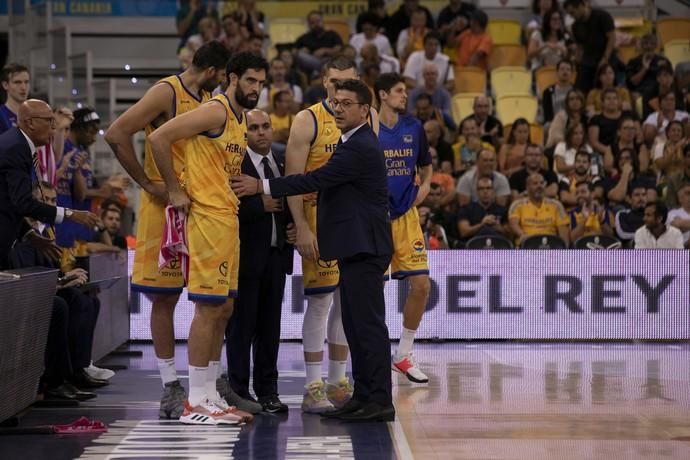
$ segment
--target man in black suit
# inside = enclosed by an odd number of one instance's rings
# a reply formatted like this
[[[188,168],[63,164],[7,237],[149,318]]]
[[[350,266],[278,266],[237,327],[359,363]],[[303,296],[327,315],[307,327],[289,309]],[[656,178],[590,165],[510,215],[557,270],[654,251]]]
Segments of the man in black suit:
[[[12,128],[0,135],[0,269],[8,267],[8,255],[14,243],[21,234],[28,231],[27,236],[34,246],[54,259],[59,258],[59,249],[50,241],[33,232],[23,218],[30,217],[47,224],[61,223],[64,218],[92,228],[96,225],[97,217],[88,211],[79,211],[48,205],[40,202],[32,196],[31,171],[36,161],[36,147],[46,145],[54,133],[55,121],[51,107],[45,102],[33,99],[23,102],[18,111],[18,127]]]
[[[393,421],[395,414],[391,394],[390,348],[388,331],[385,321],[385,308],[383,277],[389,265],[393,251],[388,203],[387,179],[383,153],[376,136],[367,122],[372,99],[368,87],[360,81],[348,80],[335,83],[336,94],[329,102],[334,112],[336,125],[343,134],[332,156],[324,166],[309,173],[260,181],[247,176],[233,177],[233,189],[238,196],[266,193],[276,197],[305,194],[318,191],[317,239],[321,256],[325,260],[337,260],[339,265],[343,323],[346,336],[351,349],[353,373],[355,384],[352,400],[342,408],[328,415],[345,421]]]
[[[240,254],[238,298],[234,313],[226,328],[228,372],[231,387],[241,398],[249,399],[250,351],[254,352],[253,389],[263,410],[271,413],[286,412],[289,408],[278,399],[277,382],[277,363],[280,334],[281,311],[286,275],[292,272],[294,231],[287,235],[293,224],[288,222],[290,215],[284,209],[283,200],[265,195],[243,196],[239,209]],[[269,116],[266,112],[256,109],[246,113],[248,147],[241,166],[242,173],[263,180],[284,175],[284,160],[271,152],[273,133]]]

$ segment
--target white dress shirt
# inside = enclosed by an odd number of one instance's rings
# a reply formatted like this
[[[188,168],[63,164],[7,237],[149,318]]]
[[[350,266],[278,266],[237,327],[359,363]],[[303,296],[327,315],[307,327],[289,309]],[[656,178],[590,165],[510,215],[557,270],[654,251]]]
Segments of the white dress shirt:
[[[280,172],[271,152],[264,156],[254,151],[249,147],[247,147],[247,152],[258,173],[261,180],[263,180],[265,186],[268,181],[264,173],[264,165],[262,162],[264,158],[268,158],[269,166],[275,177],[280,177]],[[275,216],[272,215],[272,224],[271,247],[277,247],[277,230]]]
[[[32,160],[32,168],[35,168],[34,163],[34,155],[36,155],[37,149],[34,143],[30,138],[23,130],[19,129],[22,134],[25,138],[29,146],[31,154]],[[64,221],[65,208],[57,206],[56,209],[56,213],[55,224],[60,224]],[[40,176],[38,171],[35,172],[40,181]]]
[[[634,240],[635,244],[635,249],[683,249],[684,247],[683,236],[679,229],[672,226],[667,225],[664,233],[660,235],[658,239],[655,237],[645,225],[640,228],[636,231]]]

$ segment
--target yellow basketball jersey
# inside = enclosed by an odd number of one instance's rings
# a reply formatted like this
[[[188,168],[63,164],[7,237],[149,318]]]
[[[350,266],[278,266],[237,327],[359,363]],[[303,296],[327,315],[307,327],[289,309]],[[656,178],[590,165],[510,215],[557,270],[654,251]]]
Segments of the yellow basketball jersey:
[[[241,174],[241,166],[247,145],[247,130],[243,112],[236,111],[224,93],[210,99],[214,103],[221,103],[226,111],[226,123],[222,133],[215,136],[204,134],[199,134],[189,139],[186,145],[186,159],[182,180],[184,186],[192,202],[192,212],[198,212],[226,216],[229,211],[234,214],[238,212],[239,201],[230,186],[230,178]]]
[[[174,103],[174,110],[173,117],[183,114],[196,108],[210,99],[210,93],[203,91],[201,98],[187,89],[181,79],[177,74],[160,80],[157,84],[162,83],[169,84],[172,88],[174,92],[173,105]],[[157,128],[150,123],[145,129],[146,136],[145,147],[144,170],[146,174],[151,180],[158,181],[163,181],[162,177],[154,161],[152,150],[147,137]],[[179,178],[184,165],[184,147],[187,140],[183,139],[172,145],[172,150],[173,168]]]
[[[308,156],[306,166],[306,172],[312,171],[324,165],[330,158],[334,152],[341,134],[340,129],[336,127],[334,116],[330,108],[324,100],[307,108],[313,117],[315,131]]]

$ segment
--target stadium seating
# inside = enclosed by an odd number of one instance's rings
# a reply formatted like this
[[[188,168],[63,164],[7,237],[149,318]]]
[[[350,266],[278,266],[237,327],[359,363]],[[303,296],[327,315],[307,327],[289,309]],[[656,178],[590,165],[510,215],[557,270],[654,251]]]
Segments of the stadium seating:
[[[533,235],[526,238],[521,244],[521,248],[526,249],[567,249],[567,245],[560,237],[553,235]]]
[[[491,85],[494,93],[497,98],[506,95],[530,95],[532,84],[532,73],[524,67],[513,67],[503,66],[495,69],[491,71]]]
[[[295,42],[297,38],[306,32],[307,28],[305,20],[301,18],[276,18],[269,21],[267,32],[270,38],[272,47],[278,44]]]
[[[534,123],[537,114],[538,106],[538,102],[535,97],[527,95],[510,95],[497,98],[496,105],[496,109],[497,117],[505,124],[512,124],[517,118],[526,118],[530,123]]]
[[[524,66],[527,61],[527,54],[524,46],[516,44],[505,44],[503,45],[493,46],[493,47],[488,60],[488,65],[489,69],[493,69],[504,66]]]
[[[573,244],[574,249],[594,250],[603,249],[618,249],[622,248],[622,242],[613,236],[599,235],[592,235],[578,238]]]
[[[690,61],[690,39],[676,39],[668,42],[664,45],[664,53],[674,67],[681,63]]]
[[[487,80],[486,73],[483,69],[476,67],[454,67],[454,74],[455,78],[454,83],[454,93],[485,93]]]
[[[557,82],[556,68],[552,66],[545,66],[538,69],[535,73],[535,80],[537,92],[538,97],[541,98],[543,92],[547,87],[552,85]]]
[[[661,46],[665,47],[670,41],[680,39],[690,40],[690,18],[668,17],[662,17],[657,20],[657,34]]]
[[[510,44],[519,45],[520,43],[520,38],[522,31],[521,25],[518,21],[503,19],[493,19],[488,22],[487,31],[492,39],[494,45],[512,45]]]
[[[458,93],[453,95],[451,108],[452,116],[457,125],[460,121],[469,115],[473,112],[473,102],[476,97],[485,94],[483,93]]]
[[[324,28],[328,30],[334,31],[338,33],[344,43],[348,43],[350,38],[350,34],[351,28],[350,24],[346,20],[329,18],[324,20]]]
[[[512,242],[505,238],[500,236],[476,236],[469,240],[466,245],[466,249],[513,249],[513,245]]]

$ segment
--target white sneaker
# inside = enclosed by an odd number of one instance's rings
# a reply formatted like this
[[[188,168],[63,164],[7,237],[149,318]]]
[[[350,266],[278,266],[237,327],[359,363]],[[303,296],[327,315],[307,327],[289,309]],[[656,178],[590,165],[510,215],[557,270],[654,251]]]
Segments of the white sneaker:
[[[236,425],[241,422],[241,418],[232,414],[227,413],[207,399],[204,399],[199,405],[192,407],[187,399],[184,404],[184,409],[182,414],[179,419],[180,422],[186,424],[209,425],[227,424]]]
[[[103,380],[107,380],[111,378],[115,375],[115,372],[111,370],[97,367],[91,362],[89,366],[83,369],[91,377],[95,379]]]
[[[234,406],[229,405],[223,398],[218,395],[216,398],[210,400],[210,402],[223,411],[227,414],[230,414],[234,417],[239,417],[241,422],[248,423],[253,421],[253,415],[247,412],[241,410]]]
[[[430,380],[420,369],[411,351],[407,356],[399,357],[394,356],[392,359],[392,369],[406,376],[411,381],[415,383],[426,383]]]

